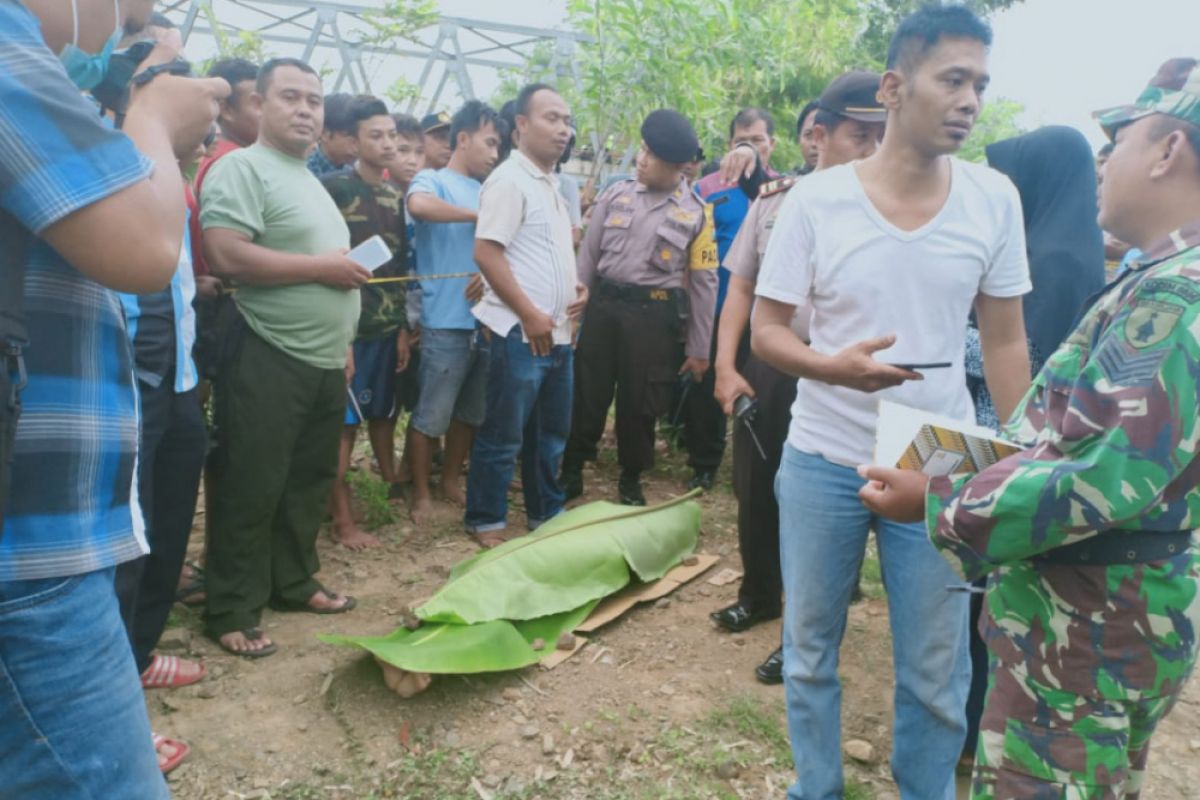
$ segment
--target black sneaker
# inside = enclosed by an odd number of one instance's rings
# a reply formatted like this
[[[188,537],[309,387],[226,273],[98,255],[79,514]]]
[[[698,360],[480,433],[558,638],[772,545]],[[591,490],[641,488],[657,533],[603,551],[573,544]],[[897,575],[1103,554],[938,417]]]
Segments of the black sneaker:
[[[559,480],[562,489],[565,495],[565,500],[572,500],[582,495],[584,490],[582,471],[582,465],[573,465],[564,463],[561,472]]]
[[[618,487],[618,502],[623,505],[636,506],[645,506],[646,502],[640,481],[640,476],[636,474],[627,475],[623,473],[619,478]]]
[[[688,490],[693,490],[699,488],[706,492],[712,489],[715,479],[715,471],[709,470],[696,470],[687,485]]]
[[[771,613],[765,613],[750,608],[740,602],[738,602],[710,614],[710,619],[721,628],[734,633],[742,632],[761,622],[778,618],[782,614],[777,610]]]
[[[776,685],[783,682],[783,677],[782,673],[783,665],[783,660],[782,647],[779,647],[768,656],[768,658],[755,668],[755,673],[756,677],[761,683],[769,685]]]

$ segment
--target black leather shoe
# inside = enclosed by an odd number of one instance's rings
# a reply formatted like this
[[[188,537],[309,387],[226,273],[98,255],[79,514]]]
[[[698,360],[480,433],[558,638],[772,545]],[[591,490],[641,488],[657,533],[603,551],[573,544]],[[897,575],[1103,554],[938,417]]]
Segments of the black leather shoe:
[[[768,658],[755,668],[755,673],[756,677],[761,683],[769,685],[775,685],[783,682],[782,670],[783,668],[783,660],[782,647],[779,647],[768,656]]]
[[[731,632],[741,632],[747,630],[760,622],[776,619],[780,616],[780,612],[766,613],[755,611],[745,606],[739,602],[710,614],[710,619],[720,627]]]
[[[582,473],[582,465],[569,465],[564,462],[559,480],[565,496],[565,500],[572,500],[582,495],[584,489]]]
[[[696,470],[687,485],[688,489],[693,490],[699,488],[706,492],[712,489],[715,478],[715,472],[708,470]]]
[[[640,481],[640,476],[636,474],[623,474],[619,476],[618,487],[618,500],[620,504],[631,506],[645,506],[646,502]]]

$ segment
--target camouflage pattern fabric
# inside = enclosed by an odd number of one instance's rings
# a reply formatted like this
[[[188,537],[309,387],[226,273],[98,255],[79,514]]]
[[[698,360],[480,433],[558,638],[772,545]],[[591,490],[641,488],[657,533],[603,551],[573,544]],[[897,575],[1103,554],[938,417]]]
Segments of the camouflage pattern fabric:
[[[1194,669],[1200,620],[1200,562],[1193,549],[1150,565],[1076,566],[1034,561],[1036,555],[1115,529],[1170,532],[1195,529],[1200,522],[1200,271],[1200,225],[1197,221],[1149,249],[1123,280],[1109,287],[1041,371],[1004,432],[1027,449],[974,476],[931,479],[926,519],[933,541],[967,580],[991,574],[980,629],[989,650],[993,672],[977,757],[975,798],[1137,798],[1150,735]]]
[[[352,248],[377,234],[381,236],[394,256],[392,261],[380,267],[373,273],[374,277],[398,277],[407,274],[407,237],[402,193],[388,181],[374,187],[362,179],[354,169],[347,169],[326,177],[322,182],[340,210],[348,226]],[[407,327],[405,282],[363,285],[361,292],[362,309],[356,338],[361,341],[396,333],[401,327]]]
[[[1096,112],[1094,116],[1111,139],[1120,126],[1149,115],[1158,113],[1165,114],[1195,125],[1200,125],[1200,61],[1189,58],[1175,58],[1165,62],[1133,105],[1119,107]]]

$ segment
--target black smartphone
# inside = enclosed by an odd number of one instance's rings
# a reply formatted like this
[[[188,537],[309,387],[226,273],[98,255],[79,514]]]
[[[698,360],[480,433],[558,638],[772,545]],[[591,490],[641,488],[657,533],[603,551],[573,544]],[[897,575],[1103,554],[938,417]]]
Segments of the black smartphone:
[[[887,365],[911,371],[918,371],[934,369],[948,368],[952,366],[952,362],[937,362],[935,363],[890,363]]]

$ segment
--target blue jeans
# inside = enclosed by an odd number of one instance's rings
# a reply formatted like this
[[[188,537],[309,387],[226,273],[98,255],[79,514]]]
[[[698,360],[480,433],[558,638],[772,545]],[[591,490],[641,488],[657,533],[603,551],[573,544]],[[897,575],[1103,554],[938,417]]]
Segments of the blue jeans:
[[[0,583],[0,766],[0,800],[98,800],[102,798],[157,800],[170,796],[158,767],[140,682],[114,590],[113,568],[71,577]]]
[[[871,528],[875,531],[889,608],[895,669],[892,771],[903,800],[955,800],[954,771],[965,740],[965,702],[970,679],[966,594],[946,591],[948,585],[962,583],[928,540],[923,524],[898,524],[871,514],[856,495],[863,482],[853,468],[840,466],[787,445],[775,483],[780,509],[780,548],[785,597],[783,640],[788,726],[798,778],[788,792],[788,800],[832,800],[843,795],[841,739],[841,688],[837,673],[839,649],[845,631],[849,601]]]
[[[421,353],[419,398],[409,424],[419,432],[431,438],[445,435],[453,419],[477,429],[485,419],[487,371],[489,344],[476,331],[464,330],[423,328],[421,332]]]
[[[465,526],[476,534],[507,527],[507,496],[518,452],[522,459],[522,478],[528,525],[531,530],[562,511],[565,498],[557,477],[570,426],[572,401],[573,353],[571,346],[555,345],[548,356],[535,356],[522,338],[521,327],[516,324],[505,337],[491,335],[486,396],[486,416],[474,439],[468,475]]]

